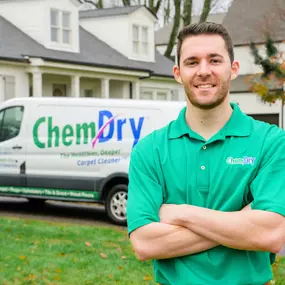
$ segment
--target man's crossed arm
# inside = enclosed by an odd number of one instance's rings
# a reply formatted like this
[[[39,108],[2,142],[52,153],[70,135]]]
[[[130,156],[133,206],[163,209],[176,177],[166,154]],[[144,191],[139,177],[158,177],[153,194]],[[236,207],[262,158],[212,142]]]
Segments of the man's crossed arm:
[[[130,237],[133,246],[140,260],[155,259],[163,259],[187,255],[201,252],[220,245],[243,250],[248,250],[278,252],[282,249],[285,241],[285,218],[278,214],[262,211],[250,210],[249,206],[238,212],[224,212],[186,205],[162,205],[160,212],[161,223],[152,223],[135,230]]]

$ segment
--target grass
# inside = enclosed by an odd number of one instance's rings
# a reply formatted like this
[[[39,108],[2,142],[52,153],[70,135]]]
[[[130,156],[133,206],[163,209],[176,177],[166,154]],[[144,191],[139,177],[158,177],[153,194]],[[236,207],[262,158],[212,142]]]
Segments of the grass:
[[[88,226],[75,225],[52,222],[5,218],[0,218],[0,285],[59,285],[63,284],[74,285],[113,285],[117,284],[124,285],[154,285],[152,266],[151,262],[139,262],[133,253],[125,230],[116,227]],[[273,269],[275,274],[275,285],[285,285],[285,258],[279,258]]]
[[[144,284],[147,285],[156,284],[153,280],[153,275],[151,262],[139,262],[131,249],[126,232],[115,227],[83,226],[26,220],[10,219],[0,218],[0,225],[1,229],[0,234],[0,284],[11,285],[27,285],[31,284],[44,285],[59,285],[63,284],[74,285],[107,285],[111,284],[138,285]]]

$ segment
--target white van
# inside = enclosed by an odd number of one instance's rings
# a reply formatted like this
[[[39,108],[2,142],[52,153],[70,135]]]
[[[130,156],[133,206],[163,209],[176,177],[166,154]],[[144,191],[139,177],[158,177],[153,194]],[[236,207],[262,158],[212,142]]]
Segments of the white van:
[[[132,100],[122,100],[86,98],[14,98],[3,103],[0,107],[0,196],[24,197],[35,203],[40,203],[46,200],[93,202],[104,204],[109,218],[115,223],[125,225],[126,221],[126,210],[129,158],[133,148],[140,139],[151,132],[166,125],[172,120],[176,119],[181,109],[185,106],[185,102],[171,102]]]

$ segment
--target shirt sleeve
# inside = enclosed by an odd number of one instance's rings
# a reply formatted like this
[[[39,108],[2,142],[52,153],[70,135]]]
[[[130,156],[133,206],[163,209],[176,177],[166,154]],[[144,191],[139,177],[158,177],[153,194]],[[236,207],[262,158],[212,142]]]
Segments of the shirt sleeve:
[[[137,145],[132,152],[131,157],[129,171],[128,199],[127,204],[127,214],[128,232],[129,234],[136,229],[153,222],[159,222],[159,210],[163,202],[163,191],[162,187],[159,183],[157,172],[155,165],[155,158],[153,154],[153,146],[151,140],[148,138]]]
[[[250,187],[251,192],[254,199],[251,206],[252,209],[270,211],[285,216],[285,132],[277,127],[272,127],[269,132],[264,142],[263,151],[262,150],[260,165],[257,174]]]

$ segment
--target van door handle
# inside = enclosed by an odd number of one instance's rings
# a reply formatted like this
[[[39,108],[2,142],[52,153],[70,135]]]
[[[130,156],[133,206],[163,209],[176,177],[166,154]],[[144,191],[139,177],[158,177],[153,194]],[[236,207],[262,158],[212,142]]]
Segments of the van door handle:
[[[22,146],[16,145],[11,148],[13,149],[22,149]]]

